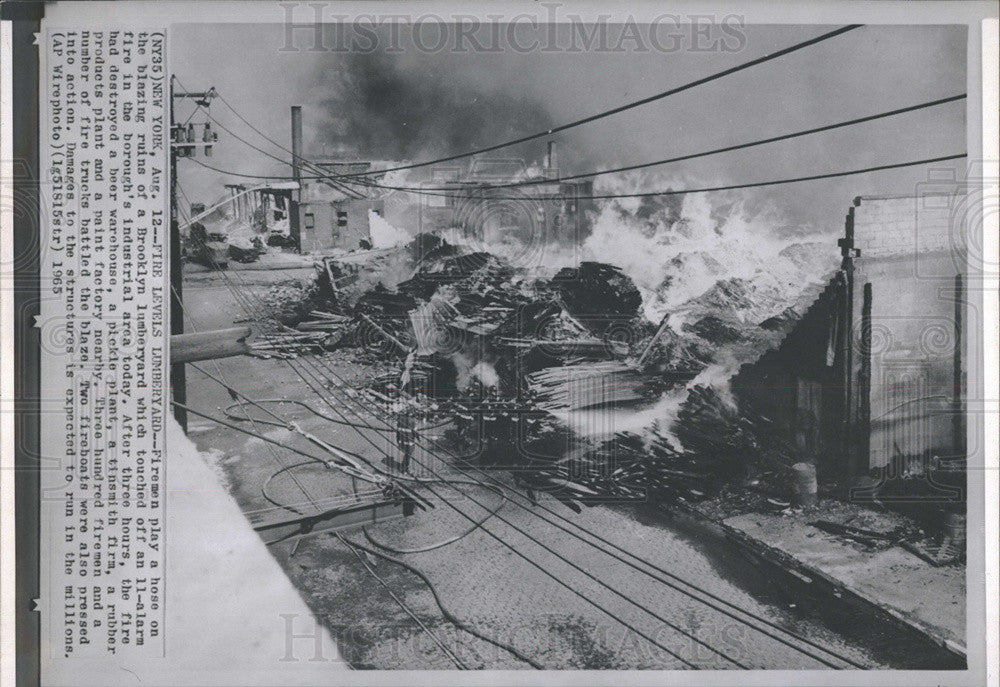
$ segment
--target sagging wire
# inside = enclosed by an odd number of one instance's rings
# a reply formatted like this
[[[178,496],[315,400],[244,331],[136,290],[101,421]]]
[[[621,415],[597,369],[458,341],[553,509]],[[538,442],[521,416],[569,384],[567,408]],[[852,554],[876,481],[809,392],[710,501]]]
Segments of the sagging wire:
[[[213,360],[220,379],[216,379],[199,367],[192,366],[203,374],[210,377],[225,387],[231,398],[238,401],[234,389],[225,381],[219,361]],[[193,330],[198,331],[197,323],[185,305],[175,286],[171,284],[170,288],[176,302],[180,305],[182,313],[186,316]],[[293,477],[293,481],[308,501],[315,507],[314,498],[299,481]],[[271,445],[265,444],[275,463],[280,466],[285,465]],[[241,404],[247,419],[258,433],[257,425],[247,410]],[[296,508],[287,508],[292,512],[303,515],[302,511]]]
[[[547,576],[583,600],[661,649],[689,668],[695,669],[699,667],[637,627],[622,619],[617,615],[578,590],[540,564],[524,554],[501,537],[484,526],[483,531]],[[724,658],[739,667],[745,667],[739,662],[648,608],[644,607],[558,553],[497,513],[498,518],[513,528],[588,577],[662,622],[676,631]],[[452,481],[448,480],[421,461],[414,459],[418,463],[435,475],[437,479],[427,479],[413,478],[409,480],[424,483],[427,489],[444,503],[474,524],[476,520],[443,497],[431,486],[430,482],[441,482],[457,490]],[[285,360],[292,368],[334,412],[346,420],[345,416],[318,390],[287,359]],[[360,435],[378,451],[387,457],[392,456],[362,431],[358,431]],[[324,367],[343,383],[343,379],[333,371],[324,362]],[[483,504],[469,495],[471,501],[481,507],[486,508]],[[351,410],[359,419],[363,419],[358,412]],[[222,424],[233,426],[225,422],[209,417]],[[348,407],[356,401],[349,401],[344,405]],[[253,314],[249,307],[244,306],[249,314]],[[206,414],[194,412],[206,418]],[[229,283],[224,271],[224,279]],[[483,486],[481,482],[475,482],[479,486]],[[171,402],[178,406],[185,407],[180,404]],[[381,471],[376,466],[372,468]]]
[[[406,569],[421,579],[428,588],[443,616],[456,627],[479,639],[508,652],[516,658],[526,663],[536,670],[544,670],[544,666],[522,653],[514,647],[483,633],[464,622],[453,613],[445,606],[435,585],[425,573],[411,564],[389,555],[385,552],[370,548],[358,542],[348,539],[337,532],[338,538],[347,545],[381,558]]]
[[[459,669],[467,670],[468,666],[434,634],[416,614],[391,588],[385,580],[381,578],[362,556],[357,552],[356,545],[338,532],[333,534],[350,550],[366,569],[386,590],[393,599],[418,625],[435,643],[442,651]]]
[[[385,455],[390,455],[368,437],[363,431],[359,431],[359,434],[363,437],[370,443],[378,450]],[[328,405],[339,415],[346,421],[346,417],[341,413],[336,408],[326,397],[321,394],[317,393],[326,404]],[[788,645],[797,650],[813,657],[827,665],[831,665],[830,663],[819,657],[814,656],[809,651],[804,651],[799,647],[793,646],[795,645]],[[317,361],[323,366],[328,372],[332,374],[343,384],[344,380],[332,370],[331,370],[329,366],[325,364],[322,360]],[[510,548],[520,555],[522,554],[511,547],[504,541],[485,528],[482,529],[486,532],[495,538],[503,544],[509,548]],[[541,566],[538,565],[533,561],[525,557],[528,561],[534,565],[554,579],[562,583],[558,578],[551,574]],[[451,504],[445,499],[442,499],[445,503],[459,512],[462,516],[471,521],[474,522],[468,515],[456,507]],[[444,481],[441,479],[425,480],[421,480],[417,478],[410,478],[411,480],[419,482],[437,482]],[[361,408],[365,407],[356,401],[349,399],[349,403],[347,405],[348,409],[351,405],[358,404]],[[677,658],[691,667],[696,667],[692,664],[691,664],[678,656],[676,656]],[[577,535],[573,534],[585,543],[591,544],[594,547],[593,543],[581,538]],[[610,613],[598,604],[593,604],[601,610],[606,613]],[[613,556],[615,555],[599,547],[595,547],[599,550],[603,551],[608,554]],[[758,631],[760,631],[769,636],[774,636],[759,628],[755,627]],[[433,493],[440,498],[442,498],[436,491],[428,487],[431,491]],[[350,411],[360,419],[362,419],[360,415],[355,411]],[[698,597],[691,597],[704,603],[708,603],[702,599],[698,599]],[[476,481],[475,484],[483,486],[482,482]],[[653,643],[664,648],[659,643],[654,641],[653,639]],[[581,597],[589,602],[594,603],[590,600],[585,597]],[[471,499],[479,505],[482,506],[482,504],[478,502],[474,499]],[[544,520],[551,523],[551,524],[555,524],[545,518],[541,518]],[[825,651],[830,651],[822,647],[816,646]],[[315,390],[316,392],[315,387],[312,387],[312,383],[308,385]],[[634,568],[635,566],[628,561],[622,561],[631,564]],[[663,580],[659,580],[662,582],[671,586]],[[371,409],[367,409],[367,412],[371,413]],[[744,611],[743,612],[749,615],[753,615]],[[307,385],[309,382],[303,377],[304,381],[307,381]],[[683,635],[683,630],[679,630],[680,631]],[[299,372],[300,377],[301,376],[302,372]],[[557,525],[561,529],[566,529],[561,527]],[[649,575],[648,571],[642,571],[647,573]],[[630,626],[629,625],[630,629],[635,629]],[[774,637],[780,641],[780,638]],[[400,476],[392,476],[397,478]],[[527,507],[521,506],[523,509]],[[783,641],[783,643],[789,644],[788,643]],[[849,659],[844,659],[849,662]],[[688,594],[690,597],[691,595],[689,592]],[[716,610],[722,610],[717,608],[716,608]],[[328,379],[327,381],[333,381]],[[654,579],[657,579],[654,575]],[[612,617],[616,617],[613,615],[612,613]],[[682,591],[687,591],[685,590],[679,590]],[[504,519],[505,523],[507,521]],[[689,582],[685,584],[690,584]],[[576,591],[571,589],[571,591]],[[831,667],[836,667],[835,665]],[[752,624],[751,627],[754,627]],[[417,461],[418,463],[421,461]],[[744,623],[747,621],[743,621]],[[448,484],[447,482],[444,483]],[[614,557],[618,558],[617,556]],[[711,607],[715,608],[714,606]],[[635,554],[629,554],[634,555]],[[467,474],[469,473],[464,473]],[[456,487],[451,487],[454,488]],[[517,504],[520,505],[522,504]],[[537,516],[540,517],[542,516]],[[573,566],[576,567],[578,566]]]

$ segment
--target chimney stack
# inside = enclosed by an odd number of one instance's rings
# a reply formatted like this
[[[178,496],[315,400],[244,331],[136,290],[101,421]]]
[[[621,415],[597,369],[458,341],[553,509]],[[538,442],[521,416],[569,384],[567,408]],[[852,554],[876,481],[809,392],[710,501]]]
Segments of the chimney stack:
[[[291,106],[292,166],[293,179],[299,184],[299,189],[297,192],[297,197],[300,201],[302,194],[301,187],[301,169],[302,147],[302,115],[301,106]]]
[[[548,176],[553,178],[558,176],[556,149],[556,142],[551,140],[547,144],[546,169]]]

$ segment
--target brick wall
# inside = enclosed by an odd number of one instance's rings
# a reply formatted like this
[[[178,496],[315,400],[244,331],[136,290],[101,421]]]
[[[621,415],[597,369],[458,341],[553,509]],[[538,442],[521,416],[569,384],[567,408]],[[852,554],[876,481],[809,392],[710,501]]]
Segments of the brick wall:
[[[859,197],[854,200],[854,247],[859,250],[861,258],[893,257],[938,252],[949,252],[953,250],[953,244],[962,234],[952,228],[952,209],[958,196],[950,195],[925,195],[916,197],[877,198]]]

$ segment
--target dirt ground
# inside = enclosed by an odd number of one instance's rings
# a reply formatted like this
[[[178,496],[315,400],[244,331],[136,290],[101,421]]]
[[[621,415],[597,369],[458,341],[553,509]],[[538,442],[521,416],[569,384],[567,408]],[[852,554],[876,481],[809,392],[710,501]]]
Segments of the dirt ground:
[[[481,527],[441,548],[399,556],[427,576],[447,610],[466,624],[550,668],[684,668],[686,662],[700,668],[771,668],[775,669],[824,668],[823,664],[637,571],[543,521],[538,508],[519,508],[509,501]],[[918,667],[923,660],[920,648],[878,633],[862,618],[832,618],[828,610],[793,599],[712,529],[638,505],[588,507],[579,516],[553,500],[546,506],[693,583],[684,589],[704,589],[868,667]],[[451,668],[455,665],[336,536],[322,532],[270,548],[307,603],[339,640],[342,653],[355,668]],[[315,464],[279,471],[303,460],[287,452],[269,450],[264,442],[194,417],[188,434],[207,453],[244,512],[273,507],[263,493],[282,503],[349,497],[355,487],[348,478]],[[318,412],[335,414],[313,391],[331,371],[355,385],[373,371],[333,352],[320,361],[300,359],[293,362],[242,357],[198,364],[252,398],[299,399]],[[435,506],[432,510],[367,528],[378,542],[400,549],[425,547],[461,535],[500,503],[497,494],[481,487],[437,485],[419,490]],[[446,620],[426,583],[408,569],[371,556],[363,559],[440,640],[472,668],[530,668],[509,650],[475,637]],[[185,299],[190,328],[224,328],[248,316],[239,303],[281,281],[312,278],[312,270],[246,271],[225,281],[219,273],[199,272],[185,282]],[[325,420],[301,406],[285,406],[282,411],[325,440],[378,462],[383,456],[375,445],[387,448],[387,435]],[[188,400],[192,407],[217,415],[232,401],[223,388],[189,367]],[[257,425],[262,433],[307,450],[309,443],[281,427]],[[419,450],[415,459],[452,478],[462,477],[448,462]],[[560,554],[635,602],[627,601],[558,558]],[[342,533],[352,541],[371,545],[358,527]],[[351,416],[347,406],[326,395],[337,410]],[[504,546],[502,541],[537,564],[537,568]],[[710,651],[701,642],[716,648],[729,658]]]

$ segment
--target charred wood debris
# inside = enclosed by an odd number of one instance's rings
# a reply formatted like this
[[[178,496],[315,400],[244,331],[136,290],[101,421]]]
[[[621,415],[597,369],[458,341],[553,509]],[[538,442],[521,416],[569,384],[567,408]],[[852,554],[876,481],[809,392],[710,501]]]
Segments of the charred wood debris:
[[[530,494],[543,490],[578,512],[581,504],[620,501],[698,502],[733,484],[778,484],[793,461],[791,448],[776,441],[770,420],[708,385],[690,388],[670,427],[654,421],[645,429],[588,438],[570,428],[568,413],[599,423],[607,411],[650,408],[665,392],[680,392],[718,356],[720,324],[707,316],[685,335],[648,321],[641,313],[642,297],[632,280],[615,266],[587,261],[543,279],[489,252],[469,250],[431,234],[421,234],[405,247],[322,259],[315,280],[305,288],[274,287],[268,298],[273,314],[269,332],[252,345],[254,355],[265,358],[293,357],[304,351],[322,354],[334,351],[377,369],[361,393],[388,415],[401,413],[422,418],[424,426],[448,428],[423,437],[446,455],[483,469],[505,469]],[[788,327],[755,327],[772,341]],[[739,336],[726,330],[726,340]]]

